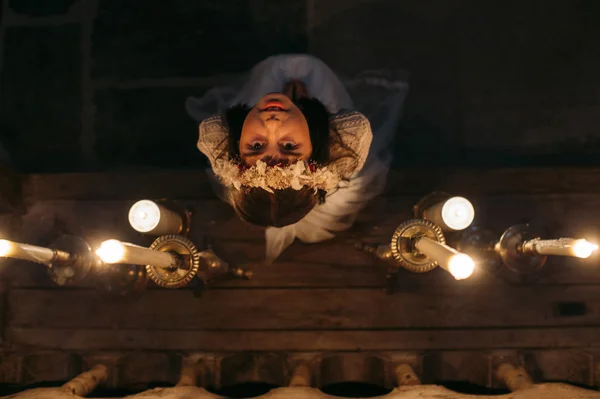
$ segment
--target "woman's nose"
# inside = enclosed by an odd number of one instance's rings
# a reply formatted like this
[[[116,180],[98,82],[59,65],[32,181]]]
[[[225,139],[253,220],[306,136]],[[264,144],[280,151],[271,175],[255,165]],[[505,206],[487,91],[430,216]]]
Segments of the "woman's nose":
[[[267,119],[264,123],[265,127],[269,130],[269,133],[274,133],[280,126],[282,122],[278,119],[275,117]]]

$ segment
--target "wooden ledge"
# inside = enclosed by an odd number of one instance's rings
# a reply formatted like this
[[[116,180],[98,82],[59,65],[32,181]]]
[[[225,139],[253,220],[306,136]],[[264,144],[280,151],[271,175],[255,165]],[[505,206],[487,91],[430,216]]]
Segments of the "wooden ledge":
[[[600,193],[600,168],[523,168],[521,169],[436,169],[396,170],[390,171],[386,196],[421,196],[437,189],[463,195],[546,194],[581,194]],[[144,197],[153,198],[169,197],[170,199],[191,200],[215,198],[204,169],[189,171],[131,172],[94,173],[38,174],[24,175],[23,194],[27,201],[52,200],[136,200]]]

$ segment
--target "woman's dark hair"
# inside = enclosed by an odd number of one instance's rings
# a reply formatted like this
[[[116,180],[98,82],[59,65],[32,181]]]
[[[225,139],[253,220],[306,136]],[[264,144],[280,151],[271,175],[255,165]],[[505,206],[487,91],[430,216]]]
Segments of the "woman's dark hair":
[[[265,227],[273,226],[280,227],[296,223],[312,210],[316,204],[324,201],[325,192],[321,190],[317,192],[309,187],[303,187],[300,191],[289,188],[270,193],[260,188],[243,187],[239,190],[230,190],[230,201],[235,211],[241,219],[249,223]],[[313,150],[310,159],[320,166],[330,163],[330,151],[331,131],[337,134],[330,122],[330,115],[326,108],[319,100],[312,98],[301,98],[293,102],[301,110],[307,121],[310,138]],[[239,159],[239,143],[243,124],[252,107],[245,105],[236,105],[226,111],[223,117],[223,121],[229,131],[227,148],[230,159]]]

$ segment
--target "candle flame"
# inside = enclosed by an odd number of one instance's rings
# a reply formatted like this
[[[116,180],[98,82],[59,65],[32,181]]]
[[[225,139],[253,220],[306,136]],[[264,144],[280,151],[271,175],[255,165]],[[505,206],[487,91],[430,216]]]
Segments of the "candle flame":
[[[591,243],[584,239],[580,239],[575,242],[572,247],[572,251],[574,256],[581,258],[587,258],[591,256],[593,252],[594,252],[598,249],[598,245]]]
[[[441,215],[444,223],[450,228],[457,231],[465,229],[471,225],[475,216],[475,211],[472,204],[468,199],[461,197],[452,197],[446,201],[442,208]]]
[[[113,264],[118,263],[123,260],[125,253],[125,246],[118,240],[111,239],[103,242],[96,252],[96,255],[105,263],[109,264]]]
[[[138,232],[146,233],[153,230],[159,223],[161,219],[161,214],[160,207],[155,202],[148,200],[140,200],[133,205],[130,209],[128,218],[131,226]]]
[[[12,243],[9,241],[4,239],[0,239],[0,257],[4,257],[8,256],[12,249]]]
[[[457,280],[460,280],[468,278],[471,276],[474,270],[475,266],[474,262],[471,257],[465,254],[459,253],[451,257],[448,263],[448,270],[453,277]]]

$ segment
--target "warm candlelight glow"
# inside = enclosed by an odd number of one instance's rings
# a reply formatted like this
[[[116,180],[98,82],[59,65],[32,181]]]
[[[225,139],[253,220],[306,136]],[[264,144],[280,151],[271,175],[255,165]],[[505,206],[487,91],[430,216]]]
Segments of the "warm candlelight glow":
[[[475,264],[471,257],[465,254],[459,253],[451,257],[448,263],[448,270],[452,275],[455,279],[460,280],[468,278],[472,275],[475,267]]]
[[[157,235],[174,234],[180,233],[182,226],[182,221],[181,216],[176,213],[153,201],[147,200],[140,200],[133,205],[130,209],[128,217],[130,225],[137,231],[143,233],[149,233]]]
[[[522,252],[548,256],[569,256],[583,258],[588,258],[592,253],[598,249],[598,246],[583,239],[564,238],[543,240],[538,238],[523,242],[522,247]]]
[[[4,257],[8,256],[11,251],[12,246],[11,242],[7,240],[1,239],[0,242],[0,257]]]
[[[474,209],[470,201],[462,197],[453,197],[446,201],[443,206],[441,213],[444,223],[450,228],[454,230],[463,230],[470,226],[474,219],[475,213]]]
[[[587,258],[591,256],[593,252],[594,252],[598,249],[598,245],[591,243],[584,239],[579,239],[574,242],[572,248],[572,252],[575,257],[583,258]]]
[[[117,240],[112,239],[110,240],[104,241],[96,252],[96,254],[104,263],[111,264],[118,263],[122,261],[125,254],[125,246],[121,242]]]
[[[468,255],[461,253],[446,245],[426,237],[423,237],[416,240],[415,247],[419,252],[437,262],[439,266],[450,273],[455,279],[460,280],[470,277],[474,270],[475,265],[473,261]]]
[[[459,231],[465,229],[471,225],[475,216],[475,211],[473,206],[470,201],[463,197],[452,197],[448,199],[437,203],[424,210],[423,215],[424,218],[433,222],[445,230]]]
[[[112,239],[103,242],[95,254],[105,263],[110,264],[118,263],[140,265],[149,265],[161,268],[172,268],[177,267],[178,259],[173,254],[157,250],[139,246],[130,243],[126,243]]]

